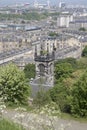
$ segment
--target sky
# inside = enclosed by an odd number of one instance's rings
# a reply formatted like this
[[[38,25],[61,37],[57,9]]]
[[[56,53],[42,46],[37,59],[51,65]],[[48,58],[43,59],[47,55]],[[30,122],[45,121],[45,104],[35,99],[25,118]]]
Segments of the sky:
[[[4,6],[9,5],[18,4],[22,3],[20,4],[24,3],[28,3],[33,4],[34,2],[34,0],[0,0],[0,6],[2,6],[6,5]],[[74,4],[87,5],[87,0],[50,0],[52,5],[57,5],[60,1],[65,2],[70,5],[70,4]],[[40,3],[45,3],[48,1],[46,0],[36,0]]]

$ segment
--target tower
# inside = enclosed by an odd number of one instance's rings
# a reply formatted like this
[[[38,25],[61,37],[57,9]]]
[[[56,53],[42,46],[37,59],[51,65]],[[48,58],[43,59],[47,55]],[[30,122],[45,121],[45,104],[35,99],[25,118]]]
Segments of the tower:
[[[47,4],[49,10],[50,8],[50,0],[47,0]]]
[[[34,7],[37,8],[38,6],[38,1],[36,0],[34,2]]]
[[[48,87],[53,87],[54,83],[54,50],[50,51],[48,42],[47,44],[44,44],[44,41],[43,41],[40,46],[39,51],[40,51],[38,54],[37,47],[36,45],[35,48],[35,56],[36,70],[36,79],[39,80],[41,79],[41,83],[44,87],[45,86],[46,89],[50,88]]]
[[[64,2],[60,2],[59,4],[59,8],[65,8],[66,7],[66,3]]]

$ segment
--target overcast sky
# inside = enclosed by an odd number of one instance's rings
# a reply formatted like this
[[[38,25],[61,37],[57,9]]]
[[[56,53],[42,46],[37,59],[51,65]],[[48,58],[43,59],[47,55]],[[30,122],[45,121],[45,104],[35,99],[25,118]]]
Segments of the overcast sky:
[[[35,0],[0,0],[0,6],[5,5],[17,4],[24,3],[29,2],[27,3],[33,4]],[[81,4],[79,5],[83,4],[81,5],[87,5],[87,0],[50,0],[51,2],[51,4],[56,5],[61,1],[66,2],[68,4]],[[46,3],[48,1],[46,0],[36,0],[40,3]]]

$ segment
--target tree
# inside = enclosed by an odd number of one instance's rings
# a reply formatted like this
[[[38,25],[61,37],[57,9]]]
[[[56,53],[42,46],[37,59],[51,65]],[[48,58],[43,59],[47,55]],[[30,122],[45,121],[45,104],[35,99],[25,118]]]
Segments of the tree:
[[[50,32],[49,35],[49,36],[53,37],[58,36],[58,33],[54,32]]]
[[[68,97],[70,93],[70,89],[62,84],[62,83],[59,82],[58,84],[51,89],[50,90],[50,95],[53,102],[56,102],[62,112],[70,112],[70,107],[68,101]]]
[[[24,69],[25,76],[30,79],[33,78],[35,78],[35,64],[27,64]]]
[[[87,47],[86,45],[82,52],[82,56],[85,57],[87,57]]]
[[[19,70],[16,65],[12,64],[9,64],[0,68],[0,94],[1,94],[0,96],[3,97],[5,102],[13,103],[16,104],[20,104],[27,103],[28,98],[30,94],[30,87],[27,82],[24,74],[22,70],[21,72],[20,68]]]
[[[77,67],[77,62],[75,58],[70,57],[68,58],[62,59],[57,61],[56,63],[55,61],[55,66],[56,64],[65,63],[70,63],[71,64],[73,69],[76,69]]]
[[[82,27],[78,29],[80,30],[78,31],[86,31],[86,28]]]
[[[73,115],[83,117],[87,117],[87,70],[82,77],[75,83],[72,89],[72,95],[70,103],[71,101],[71,112]]]
[[[69,63],[59,63],[61,64],[56,64],[55,69],[55,78],[58,79],[64,77],[65,78],[70,75],[73,71],[72,65]]]

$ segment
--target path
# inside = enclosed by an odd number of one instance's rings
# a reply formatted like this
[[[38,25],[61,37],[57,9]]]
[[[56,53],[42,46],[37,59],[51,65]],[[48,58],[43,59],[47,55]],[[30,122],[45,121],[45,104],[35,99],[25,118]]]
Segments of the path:
[[[69,120],[60,119],[56,118],[57,119],[53,118],[55,119],[51,118],[49,120],[46,116],[34,114],[35,113],[22,112],[20,113],[16,111],[10,110],[8,110],[4,113],[3,114],[4,117],[14,121],[15,122],[22,124],[26,129],[27,130],[45,130],[47,129],[43,129],[44,124],[48,126],[50,126],[51,124],[51,127],[53,122],[53,124],[55,128],[55,130],[87,130],[87,123],[82,123],[77,121]],[[65,127],[65,129],[61,129],[63,128]],[[50,128],[49,130],[51,130]],[[52,120],[52,123],[51,122]]]

